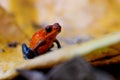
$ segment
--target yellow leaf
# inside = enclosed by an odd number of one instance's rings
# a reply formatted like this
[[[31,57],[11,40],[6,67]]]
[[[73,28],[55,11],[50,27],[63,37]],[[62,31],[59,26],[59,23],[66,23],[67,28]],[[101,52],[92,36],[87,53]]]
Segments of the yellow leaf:
[[[110,46],[115,47],[116,47],[120,49],[120,47],[118,47],[120,43],[120,33],[112,33],[114,34],[107,35],[101,38],[91,41],[81,44],[77,44],[72,46],[66,47],[59,50],[54,51],[49,53],[50,54],[45,54],[37,57],[33,59],[27,61],[23,61],[22,64],[20,63],[16,65],[21,65],[17,67],[18,66],[14,66],[14,68],[21,69],[26,69],[41,68],[46,68],[53,67],[53,66],[65,61],[66,61],[76,56],[81,56],[85,57],[88,61],[93,60],[95,56],[98,56],[102,54],[107,54],[107,52],[111,49],[108,49],[112,47]],[[0,79],[10,79],[16,76],[17,75],[18,75],[16,71],[12,68],[13,69],[9,68],[7,71],[7,74],[5,71],[0,77]],[[114,54],[114,52],[111,53]],[[21,59],[20,61],[22,61]],[[44,60],[44,64],[43,62]]]
[[[2,44],[6,44],[6,43],[15,41],[18,42],[23,42],[21,41],[26,39],[26,35],[23,33],[23,30],[22,32],[20,28],[19,30],[19,27],[13,16],[9,14],[0,6],[0,46]]]
[[[12,12],[15,16],[21,30],[30,38],[31,36],[34,32],[34,28],[32,27],[32,23],[37,23],[38,21],[38,15],[35,5],[35,0],[11,0],[10,3],[10,7]]]

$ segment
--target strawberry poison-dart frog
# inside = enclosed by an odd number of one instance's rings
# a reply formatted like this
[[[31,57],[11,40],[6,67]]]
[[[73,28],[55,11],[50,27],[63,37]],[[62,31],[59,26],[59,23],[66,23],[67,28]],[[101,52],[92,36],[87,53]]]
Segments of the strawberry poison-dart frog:
[[[61,48],[61,46],[59,42],[56,38],[57,35],[59,35],[57,34],[61,32],[61,26],[57,23],[52,24],[54,25],[48,25],[39,31],[34,34],[31,39],[30,44],[30,45],[29,49],[25,43],[22,44],[22,49],[23,55],[25,59],[31,59],[39,55],[43,54],[48,51],[54,46],[53,43],[54,41],[56,43],[58,48]]]

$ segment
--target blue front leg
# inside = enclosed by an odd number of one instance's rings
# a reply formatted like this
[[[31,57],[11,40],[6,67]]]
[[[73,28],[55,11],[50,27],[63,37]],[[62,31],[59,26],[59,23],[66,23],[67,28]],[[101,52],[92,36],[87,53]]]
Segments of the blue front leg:
[[[24,42],[22,45],[22,49],[23,55],[26,60],[29,59],[31,59],[37,56],[37,55],[36,51],[33,51],[29,48],[27,46]]]

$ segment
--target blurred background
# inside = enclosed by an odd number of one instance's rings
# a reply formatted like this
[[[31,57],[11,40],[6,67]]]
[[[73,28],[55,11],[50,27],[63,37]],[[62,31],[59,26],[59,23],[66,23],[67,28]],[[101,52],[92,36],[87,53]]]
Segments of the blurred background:
[[[54,24],[52,23],[59,22],[61,26],[62,24],[62,31],[60,35],[63,36],[62,39],[63,40],[72,41],[73,37],[75,39],[82,36],[83,37],[87,38],[87,39],[91,37],[94,38],[100,37],[101,36],[112,32],[116,32],[120,30],[120,6],[119,7],[120,1],[118,0],[104,0],[106,1],[100,0],[75,0],[77,1],[71,0],[46,0],[4,0],[0,0],[0,6],[1,12],[0,17],[0,37],[3,38],[3,36],[6,40],[11,41],[10,37],[13,36],[16,41],[17,39],[20,43],[27,36],[28,38],[32,38],[31,37],[36,30],[41,28],[41,26],[49,24]],[[6,32],[6,34],[3,33]],[[19,39],[18,37],[19,34]]]

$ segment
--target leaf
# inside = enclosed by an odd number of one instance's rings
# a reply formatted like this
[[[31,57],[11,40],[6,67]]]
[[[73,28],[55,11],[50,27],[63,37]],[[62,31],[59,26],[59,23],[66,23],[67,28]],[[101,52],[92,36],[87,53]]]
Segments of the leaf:
[[[28,1],[24,2],[26,1],[19,1],[13,0],[9,1],[11,2],[11,9],[13,12],[14,13],[10,14],[1,7],[0,8],[0,58],[1,56],[0,61],[0,76],[10,71],[7,69],[16,69],[14,68],[20,64],[22,64],[25,60],[24,61],[23,56],[21,50],[21,43],[26,43],[28,42],[28,38],[31,37],[31,36],[34,32],[34,30],[31,23],[33,22],[34,23],[36,18],[38,18],[34,16],[36,15],[37,17],[35,10],[35,9],[32,4],[33,4],[34,0]],[[12,48],[7,45],[15,42],[19,43],[18,44],[15,48]],[[21,3],[25,3],[24,6],[18,5]],[[32,14],[29,14],[30,13]]]
[[[33,23],[38,23],[38,16],[37,11],[35,5],[35,0],[11,0],[10,3],[10,9],[12,13],[15,17],[16,20],[19,25],[19,28],[30,38],[33,33],[35,32],[33,27],[32,26]]]
[[[86,60],[91,61],[95,59],[93,58],[94,56],[96,60],[96,57],[100,57],[98,56],[102,54],[102,55],[109,54],[107,53],[110,49],[108,48],[116,47],[119,49],[120,47],[117,47],[120,43],[120,33],[112,33],[114,34],[107,35],[101,38],[87,42],[82,44],[78,44],[63,48],[62,49],[51,52],[49,54],[45,54],[37,57],[33,59],[29,60],[25,62],[16,68],[19,69],[27,69],[42,68],[48,68],[53,67],[53,66],[65,61],[66,61],[76,56],[82,56],[86,58]],[[6,79],[10,78],[8,79],[15,77],[17,74],[15,70],[13,69],[9,69],[7,74],[3,74],[0,78],[1,79]],[[44,60],[44,64],[43,62]],[[113,53],[114,55],[114,52]],[[115,54],[116,56],[116,53]]]
[[[5,43],[10,42],[14,40],[19,42],[21,42],[20,38],[21,39],[24,39],[22,40],[26,39],[26,37],[24,33],[20,30],[13,16],[9,14],[0,6],[0,33],[1,45],[3,41],[4,44],[5,42],[7,42]],[[18,36],[19,34],[19,38]],[[13,38],[14,36],[14,39]]]
[[[22,56],[19,51],[20,50],[21,52],[21,48],[20,47],[12,48],[8,47],[8,43],[15,42],[21,43],[27,39],[26,36],[19,28],[16,21],[15,22],[14,16],[11,15],[0,6],[0,76],[6,72],[9,70],[7,69],[14,69],[16,65],[17,66],[19,64],[21,64],[24,60],[22,57]]]

